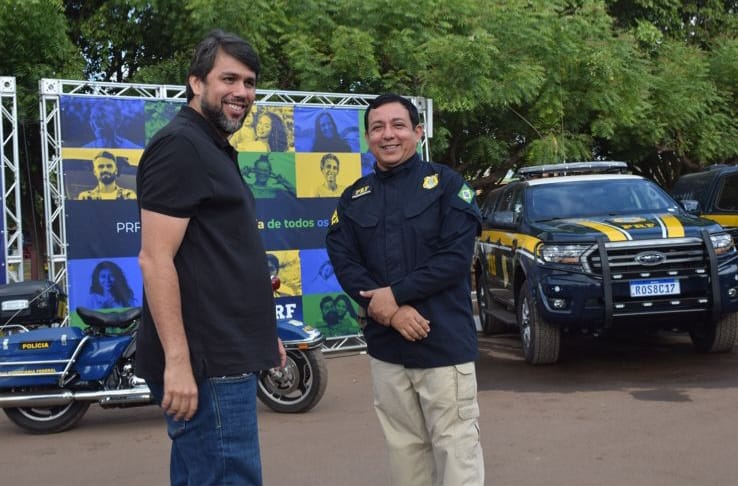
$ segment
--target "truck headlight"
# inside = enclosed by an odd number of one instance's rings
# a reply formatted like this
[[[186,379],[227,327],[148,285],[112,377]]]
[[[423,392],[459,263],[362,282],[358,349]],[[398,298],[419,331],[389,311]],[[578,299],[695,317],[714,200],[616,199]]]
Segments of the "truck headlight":
[[[716,254],[721,255],[731,252],[734,248],[733,238],[730,234],[724,233],[718,234],[711,234],[710,239]]]
[[[539,256],[545,263],[549,263],[569,265],[580,265],[582,256],[590,247],[592,245],[565,245],[547,244],[541,246],[539,252]]]

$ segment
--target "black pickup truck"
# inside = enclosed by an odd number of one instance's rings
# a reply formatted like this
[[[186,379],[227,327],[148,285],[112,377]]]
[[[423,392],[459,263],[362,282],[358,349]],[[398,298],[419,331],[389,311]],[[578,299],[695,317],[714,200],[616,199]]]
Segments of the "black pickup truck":
[[[678,330],[688,332],[697,350],[707,352],[725,352],[733,348],[738,330],[738,256],[731,236],[717,223],[688,213],[658,185],[644,178],[627,173],[627,165],[622,162],[584,162],[520,168],[514,181],[492,191],[481,204],[483,231],[475,246],[474,271],[481,324],[486,333],[504,332],[512,327],[519,329],[525,360],[532,364],[555,363],[559,358],[561,333],[584,332],[598,334],[625,328]]]
[[[683,204],[688,211],[714,221],[720,224],[733,235],[734,239],[738,236],[738,166],[717,165],[700,172],[688,174],[679,178],[671,190],[672,196]]]

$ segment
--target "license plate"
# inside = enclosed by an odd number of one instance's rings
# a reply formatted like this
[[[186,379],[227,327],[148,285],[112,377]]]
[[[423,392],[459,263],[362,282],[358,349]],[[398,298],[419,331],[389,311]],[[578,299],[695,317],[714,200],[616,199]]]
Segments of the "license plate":
[[[670,295],[676,295],[680,294],[680,285],[679,280],[673,279],[657,279],[653,280],[648,280],[630,281],[630,297],[648,297]]]
[[[28,309],[29,307],[29,302],[26,298],[21,300],[9,300],[2,302],[1,307],[2,311],[12,311]]]

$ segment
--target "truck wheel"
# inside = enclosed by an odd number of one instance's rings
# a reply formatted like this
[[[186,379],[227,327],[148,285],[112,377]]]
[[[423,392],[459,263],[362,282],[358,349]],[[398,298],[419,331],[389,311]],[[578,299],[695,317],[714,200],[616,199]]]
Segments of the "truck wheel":
[[[523,282],[517,304],[517,315],[521,338],[524,357],[527,362],[534,365],[549,364],[558,362],[560,347],[560,329],[547,323],[538,313],[535,301],[526,282]]]
[[[476,295],[478,311],[481,326],[483,333],[488,335],[504,333],[507,327],[505,323],[496,318],[488,312],[490,307],[490,297],[486,287],[486,283],[481,272],[477,272],[475,280],[476,282]]]
[[[84,402],[74,401],[67,404],[55,407],[37,408],[7,408],[3,409],[10,420],[23,429],[33,434],[47,434],[61,432],[71,428],[79,422],[90,406],[90,402]]]
[[[694,346],[697,351],[705,353],[722,352],[728,352],[732,350],[734,346],[738,332],[738,313],[731,313],[722,316],[717,322],[706,321],[697,323],[691,327],[689,333]]]

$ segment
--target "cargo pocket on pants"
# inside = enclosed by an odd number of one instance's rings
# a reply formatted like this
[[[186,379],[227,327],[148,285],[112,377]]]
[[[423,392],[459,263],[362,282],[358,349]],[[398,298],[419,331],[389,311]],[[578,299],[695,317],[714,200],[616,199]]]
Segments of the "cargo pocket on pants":
[[[464,459],[469,459],[477,454],[480,436],[478,424],[479,410],[477,399],[477,387],[474,362],[456,365],[457,393],[457,401],[459,421],[457,425],[458,429],[458,434],[455,450],[457,458]]]

